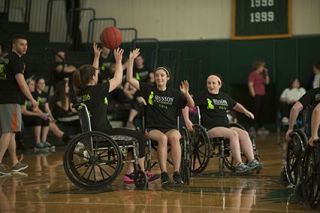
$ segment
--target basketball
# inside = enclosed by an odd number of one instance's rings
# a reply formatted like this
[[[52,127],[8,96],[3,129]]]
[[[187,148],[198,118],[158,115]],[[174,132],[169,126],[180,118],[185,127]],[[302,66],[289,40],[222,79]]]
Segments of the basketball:
[[[110,49],[115,49],[119,47],[121,45],[122,41],[122,36],[121,31],[117,28],[112,26],[110,27],[105,27],[100,36],[100,40],[104,46],[105,46]]]

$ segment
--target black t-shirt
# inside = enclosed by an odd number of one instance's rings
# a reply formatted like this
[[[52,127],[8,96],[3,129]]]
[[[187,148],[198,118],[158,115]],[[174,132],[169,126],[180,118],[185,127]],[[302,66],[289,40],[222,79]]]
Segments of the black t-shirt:
[[[24,99],[21,91],[15,77],[18,73],[24,74],[25,66],[24,62],[22,57],[19,57],[16,53],[12,52],[10,52],[5,58],[1,64],[0,65],[0,104],[23,104]]]
[[[172,88],[168,88],[164,91],[157,90],[157,87],[146,83],[140,82],[140,86],[141,96],[145,99],[147,104],[146,109],[146,127],[152,129],[177,129],[177,119],[180,110],[186,106],[187,101],[184,95],[178,90]]]
[[[134,68],[133,71],[133,76],[139,81],[143,82],[147,82],[149,77],[149,74],[151,71],[152,70],[147,67],[142,67],[144,68]]]
[[[231,109],[238,103],[226,94],[221,92],[218,94],[210,94],[210,93],[206,91],[196,95],[194,98],[195,104],[197,106],[199,106],[201,115],[201,123],[205,128],[210,129],[214,127],[222,126],[223,127],[229,127],[229,124],[227,116],[227,111]]]
[[[88,109],[91,119],[91,124],[92,130],[97,131],[102,131],[102,132],[106,131],[111,128],[112,128],[107,116],[108,101],[109,87],[109,81],[106,82],[101,84],[99,84],[92,86],[88,86],[80,92],[81,100],[81,102],[85,103]]]
[[[303,106],[303,108],[305,108],[310,105],[314,107],[319,103],[320,103],[320,88],[315,88],[310,90],[299,99],[299,101]]]
[[[48,95],[45,93],[43,92],[39,93],[36,89],[36,91],[32,93],[33,98],[37,101],[39,105],[39,109],[43,112],[45,112],[45,104],[48,103]]]

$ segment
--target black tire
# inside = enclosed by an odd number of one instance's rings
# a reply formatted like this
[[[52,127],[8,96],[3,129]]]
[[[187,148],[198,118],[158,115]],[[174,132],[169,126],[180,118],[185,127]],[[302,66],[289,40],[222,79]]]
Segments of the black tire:
[[[286,170],[288,178],[289,183],[293,185],[297,185],[299,182],[301,178],[302,172],[302,168],[304,157],[303,159],[303,154],[305,151],[306,138],[305,134],[301,131],[294,131],[291,136],[291,140],[288,145],[288,148],[286,160]]]
[[[207,132],[205,128],[199,125],[196,124],[192,126],[194,131],[191,133],[191,141],[190,139],[192,149],[191,152],[191,172],[196,175],[199,174],[204,171],[207,166],[209,162],[210,156],[210,147],[209,138],[207,134]]]
[[[187,129],[185,128],[184,127],[181,131],[182,136],[181,143],[181,149],[182,155],[180,168],[180,172],[182,180],[184,183],[184,184],[188,185],[190,184],[191,170],[191,158],[190,154],[191,154],[190,135]]]
[[[81,188],[92,190],[101,190],[105,186],[110,185],[114,179],[118,176],[121,171],[123,162],[121,153],[118,146],[110,137],[103,133],[94,131],[92,132],[87,132],[74,137],[67,145],[64,155],[63,163],[65,172],[72,183]],[[81,149],[78,147],[81,146]]]
[[[134,182],[136,187],[139,188],[147,188],[148,186],[148,180],[146,175],[143,171],[139,170],[136,170],[134,174]]]

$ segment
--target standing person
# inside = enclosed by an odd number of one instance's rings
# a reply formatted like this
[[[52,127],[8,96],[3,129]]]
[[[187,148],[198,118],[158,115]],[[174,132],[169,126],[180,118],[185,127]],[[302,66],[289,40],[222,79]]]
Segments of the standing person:
[[[265,62],[261,61],[255,61],[253,64],[253,71],[249,74],[248,81],[248,86],[251,97],[252,95],[253,101],[253,111],[255,118],[256,122],[254,127],[258,130],[257,134],[267,134],[270,132],[264,128],[264,114],[263,109],[265,97],[266,92],[265,85],[268,85],[270,83],[270,79],[268,74],[268,70],[265,66]]]
[[[161,180],[162,186],[167,185],[170,181],[167,171],[166,161],[167,163],[167,147],[170,143],[174,169],[173,178],[174,184],[183,184],[183,182],[180,174],[181,150],[180,141],[181,135],[178,129],[177,118],[181,110],[187,105],[191,107],[195,106],[193,100],[189,93],[189,85],[187,81],[183,81],[180,87],[180,91],[167,87],[167,84],[170,78],[170,73],[168,68],[162,67],[155,68],[155,85],[151,85],[140,81],[133,77],[133,59],[139,55],[139,51],[134,51],[130,56],[127,71],[127,81],[141,92],[141,96],[147,101],[146,110],[146,125],[147,137],[158,142],[158,156],[160,164],[161,174]]]
[[[23,95],[31,101],[33,107],[37,108],[38,104],[32,96],[24,77],[25,67],[23,57],[27,51],[27,40],[25,36],[19,35],[15,35],[12,41],[12,50],[6,58],[4,69],[0,71],[0,128],[1,132],[0,145],[0,174],[5,175],[10,173],[2,163],[3,157],[6,151],[8,150],[12,161],[12,166],[11,170],[15,172],[23,170],[29,166],[25,163],[19,162],[16,155],[16,148],[15,133],[21,131],[21,105],[23,102]]]

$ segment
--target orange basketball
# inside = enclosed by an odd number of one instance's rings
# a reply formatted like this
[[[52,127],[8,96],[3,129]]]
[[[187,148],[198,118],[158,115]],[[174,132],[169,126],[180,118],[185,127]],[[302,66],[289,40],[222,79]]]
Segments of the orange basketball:
[[[121,45],[122,41],[122,36],[121,31],[117,28],[112,26],[110,27],[105,27],[100,36],[100,40],[104,46],[105,46],[110,49],[115,49],[119,47]]]

